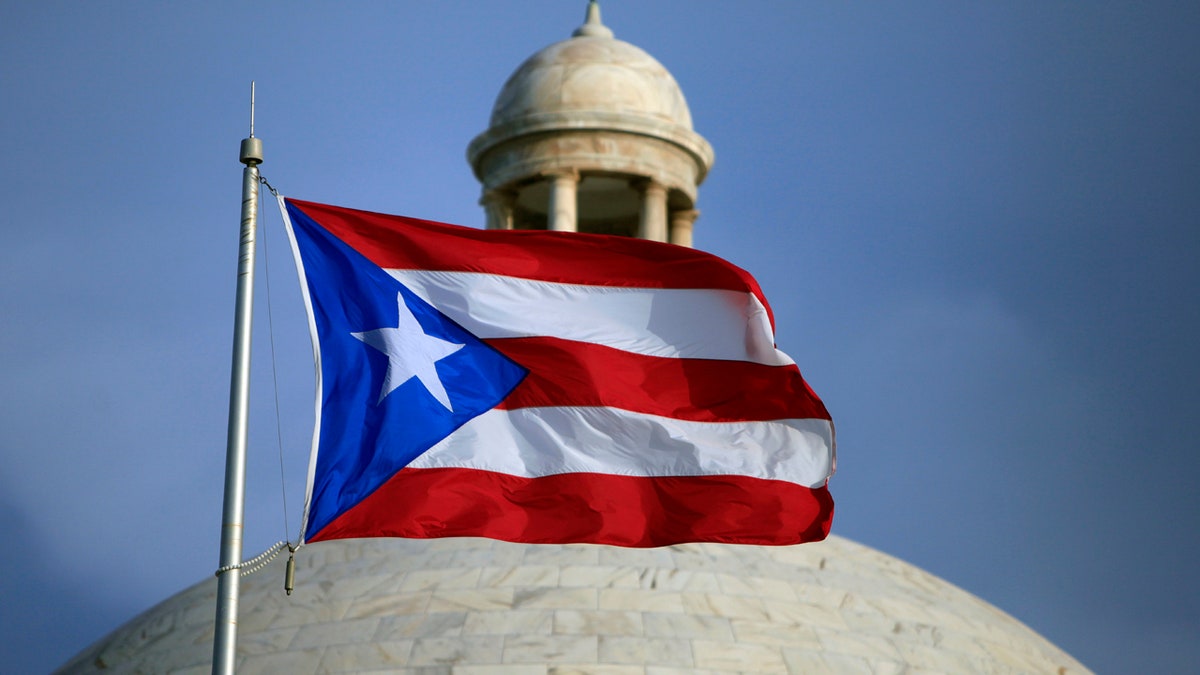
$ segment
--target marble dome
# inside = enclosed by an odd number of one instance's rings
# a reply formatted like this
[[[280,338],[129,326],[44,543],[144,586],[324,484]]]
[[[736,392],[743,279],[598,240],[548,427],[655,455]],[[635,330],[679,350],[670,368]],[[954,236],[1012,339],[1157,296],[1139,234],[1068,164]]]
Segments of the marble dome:
[[[591,3],[585,22],[567,39],[542,48],[519,66],[503,86],[492,109],[489,127],[468,145],[468,160],[486,191],[541,173],[565,168],[650,176],[688,196],[689,202],[694,201],[696,185],[702,182],[715,157],[711,145],[693,130],[691,113],[679,85],[665,67],[640,48],[615,38],[612,31],[601,23],[598,4]],[[559,139],[553,148],[543,146],[546,139]]]
[[[546,47],[529,58],[512,74],[499,93],[492,112],[490,124],[496,126],[518,119],[558,113],[583,114],[611,113],[649,118],[649,123],[677,125],[688,130],[692,129],[691,115],[681,90],[671,74],[656,60],[640,48],[612,37],[607,35],[578,35]]]
[[[297,552],[296,589],[291,597],[283,593],[283,560],[242,580],[238,673],[344,673],[383,672],[536,674],[561,673],[1085,673],[1081,664],[1016,620],[979,599],[911,565],[845,539],[831,536],[826,542],[787,547],[761,547],[705,544],[649,549],[627,549],[587,545],[523,545],[479,539],[411,540],[384,539],[320,542]],[[216,582],[210,578],[150,609],[75,657],[60,673],[207,673],[210,666]]]

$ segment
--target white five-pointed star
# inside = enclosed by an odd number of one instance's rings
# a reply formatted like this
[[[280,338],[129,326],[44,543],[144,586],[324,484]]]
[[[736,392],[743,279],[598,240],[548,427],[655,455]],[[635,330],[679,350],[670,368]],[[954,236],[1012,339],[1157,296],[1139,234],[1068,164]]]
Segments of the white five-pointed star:
[[[453,410],[447,393],[435,369],[436,362],[460,350],[464,345],[454,343],[426,334],[405,303],[402,295],[398,295],[399,315],[398,326],[394,328],[382,328],[369,331],[351,333],[353,337],[382,352],[388,357],[388,369],[377,404],[393,391],[415,376],[435,398],[448,410]]]

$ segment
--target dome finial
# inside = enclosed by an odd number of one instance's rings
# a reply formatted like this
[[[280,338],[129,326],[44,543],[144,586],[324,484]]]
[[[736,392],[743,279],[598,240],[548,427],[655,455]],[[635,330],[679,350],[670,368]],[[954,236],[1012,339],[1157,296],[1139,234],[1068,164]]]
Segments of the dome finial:
[[[598,0],[589,0],[587,10],[585,23],[573,32],[572,37],[578,37],[585,36],[611,38],[614,36],[613,31],[602,24]]]

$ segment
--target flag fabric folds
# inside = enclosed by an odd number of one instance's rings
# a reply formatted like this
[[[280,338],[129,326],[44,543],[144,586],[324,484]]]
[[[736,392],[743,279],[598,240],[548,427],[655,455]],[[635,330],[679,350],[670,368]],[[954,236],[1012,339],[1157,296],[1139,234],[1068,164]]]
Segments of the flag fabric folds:
[[[834,506],[826,485],[835,461],[830,416],[790,358],[774,347],[773,315],[755,280],[742,269],[701,251],[631,238],[539,231],[487,231],[287,199],[281,200],[299,269],[317,356],[318,407],[305,510],[304,540],[378,536],[418,537],[477,536],[527,543],[590,543],[647,547],[695,541],[780,545],[819,540],[828,534]]]

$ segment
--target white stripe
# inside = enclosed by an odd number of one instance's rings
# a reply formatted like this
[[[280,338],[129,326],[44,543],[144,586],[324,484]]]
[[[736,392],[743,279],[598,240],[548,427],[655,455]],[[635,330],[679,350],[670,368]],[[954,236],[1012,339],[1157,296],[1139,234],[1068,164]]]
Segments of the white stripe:
[[[390,274],[426,301],[480,338],[545,336],[599,344],[634,353],[662,357],[750,361],[770,365],[791,365],[792,359],[775,348],[773,334],[766,310],[753,293],[708,289],[655,289],[563,284],[476,273],[410,270],[387,270]]]
[[[832,428],[827,420],[803,419],[762,422],[713,423],[684,421],[603,407],[550,407],[490,411],[473,419],[408,465],[414,468],[471,468],[530,478],[576,472],[655,477],[672,476],[735,475],[781,480],[811,487],[823,486],[831,472]]]

